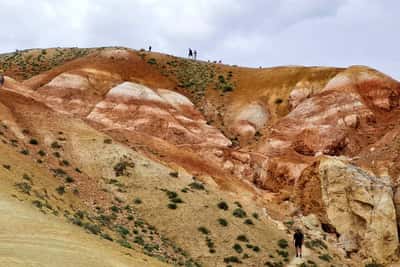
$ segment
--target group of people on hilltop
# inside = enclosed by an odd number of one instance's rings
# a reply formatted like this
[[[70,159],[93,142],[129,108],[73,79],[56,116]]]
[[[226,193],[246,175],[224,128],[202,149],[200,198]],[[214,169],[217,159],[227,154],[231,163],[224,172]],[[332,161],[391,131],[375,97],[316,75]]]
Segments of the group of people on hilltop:
[[[191,50],[193,49],[189,48],[188,55],[188,57],[193,59],[196,60],[197,58],[197,51],[195,50]]]

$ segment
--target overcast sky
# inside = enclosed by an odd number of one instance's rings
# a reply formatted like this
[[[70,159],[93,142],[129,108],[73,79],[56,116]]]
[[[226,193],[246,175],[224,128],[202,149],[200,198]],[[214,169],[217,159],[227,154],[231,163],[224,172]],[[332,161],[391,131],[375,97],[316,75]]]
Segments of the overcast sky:
[[[308,65],[346,66],[359,64],[372,66],[400,80],[400,0],[394,0],[69,0],[0,0],[0,52],[36,47],[75,46],[83,47],[104,46],[127,46],[135,49],[146,48],[150,45],[157,51],[185,57],[188,47],[198,50],[199,57],[206,60],[221,60],[225,63],[249,66]]]

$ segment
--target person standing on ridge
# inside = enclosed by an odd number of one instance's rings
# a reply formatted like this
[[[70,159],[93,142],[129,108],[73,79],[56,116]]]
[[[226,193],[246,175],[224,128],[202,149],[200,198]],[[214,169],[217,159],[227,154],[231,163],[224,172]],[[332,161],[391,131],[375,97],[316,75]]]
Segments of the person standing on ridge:
[[[198,59],[197,58],[197,50],[194,50],[194,60]]]
[[[294,236],[293,235],[294,244],[296,251],[296,257],[302,257],[302,245],[304,240],[304,236],[300,229],[296,229]]]
[[[3,70],[0,70],[0,87],[3,86],[5,79],[4,78],[4,74]]]
[[[191,58],[193,57],[193,53],[191,48],[189,48],[189,50],[188,57]]]
[[[149,46],[148,51],[151,52],[152,48],[152,46]]]

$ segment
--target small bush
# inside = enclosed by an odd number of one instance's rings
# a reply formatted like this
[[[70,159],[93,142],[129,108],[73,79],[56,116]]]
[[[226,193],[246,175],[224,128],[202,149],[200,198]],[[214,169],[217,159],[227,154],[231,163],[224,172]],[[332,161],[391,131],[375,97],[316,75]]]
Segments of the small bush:
[[[198,231],[202,233],[203,234],[207,235],[210,234],[210,231],[205,227],[202,226],[198,228]]]
[[[71,165],[68,163],[70,162],[64,159],[63,161],[62,159],[62,165],[67,166]]]
[[[148,64],[155,65],[157,64],[157,62],[155,58],[150,58],[147,62]]]
[[[24,155],[29,155],[29,150],[25,149],[24,149],[19,152]]]
[[[116,230],[121,236],[125,236],[130,234],[130,231],[126,228],[120,225],[118,226],[117,226]]]
[[[233,214],[232,212],[233,216],[240,218],[245,218],[247,215],[245,211],[240,208],[236,208],[233,212]]]
[[[121,239],[116,242],[118,243],[122,246],[126,248],[132,249],[132,247],[130,243],[126,240],[125,239]]]
[[[324,255],[320,255],[319,258],[320,259],[324,261],[329,262],[333,259],[332,258],[329,254],[322,254]]]
[[[27,194],[29,195],[32,188],[29,184],[25,182],[20,182],[22,183],[16,183],[15,186],[17,188],[23,193]]]
[[[54,149],[59,149],[63,147],[56,141],[54,141],[53,143],[52,141],[51,147]]]
[[[56,188],[56,190],[59,195],[63,195],[65,192],[65,187],[64,186],[60,186]]]
[[[259,219],[259,217],[258,213],[255,212],[251,215],[254,217],[252,218]]]
[[[174,203],[169,203],[168,206],[169,209],[173,209],[173,210],[177,209],[177,205]]]
[[[32,145],[38,145],[38,141],[35,139],[30,139],[29,143]]]
[[[284,100],[280,98],[276,98],[278,99],[275,99],[274,103],[277,104],[281,104],[283,101]]]
[[[250,225],[254,225],[253,221],[250,219],[246,219],[244,222],[245,224]]]
[[[112,139],[104,139],[104,143],[107,144],[112,144]]]
[[[141,204],[142,202],[143,201],[139,198],[135,198],[133,202],[135,203],[133,204]]]
[[[230,257],[225,257],[224,260],[225,263],[241,263],[241,262],[238,257],[234,256],[228,256]]]
[[[143,246],[145,243],[142,237],[140,236],[135,236],[134,241],[134,243],[138,244]]]
[[[229,208],[228,204],[224,201],[220,201],[222,202],[219,202],[217,206],[219,206],[217,207],[223,210],[228,210]]]
[[[277,252],[276,250],[277,254],[284,258],[287,258],[289,255],[287,251],[283,250],[277,250]]]
[[[58,158],[62,157],[61,156],[61,154],[57,151],[52,153],[54,154],[53,155]]]
[[[116,213],[120,212],[121,209],[118,207],[114,205],[110,207],[111,211],[116,212]]]
[[[203,184],[198,182],[192,182],[190,185],[189,183],[189,187],[196,190],[205,190],[205,188]]]
[[[113,238],[106,233],[101,233],[100,236],[104,239],[111,241],[113,241]]]
[[[89,223],[85,223],[84,222],[83,227],[91,233],[96,235],[100,233],[101,231],[100,227],[98,225]]]
[[[183,200],[180,198],[179,197],[171,199],[171,202],[176,203],[183,203]]]
[[[243,249],[240,244],[237,243],[236,242],[232,248],[238,253],[242,253],[243,251]]]
[[[67,176],[65,180],[67,184],[68,183],[73,183],[75,181],[73,177],[69,176]]]
[[[168,174],[172,177],[173,177],[177,178],[179,175],[179,173],[177,172],[171,172]]]
[[[282,249],[286,249],[288,246],[288,241],[284,239],[280,239],[278,242],[278,246]]]
[[[239,235],[237,238],[238,241],[247,242],[249,242],[248,237],[247,239],[246,235]]]
[[[260,250],[261,249],[257,246],[253,246],[252,250],[255,252],[259,252]]]
[[[46,155],[46,152],[42,150],[40,150],[39,149],[38,154],[43,157],[44,156]]]
[[[220,218],[219,217],[218,221],[220,225],[225,227],[228,226],[228,221],[226,219]]]

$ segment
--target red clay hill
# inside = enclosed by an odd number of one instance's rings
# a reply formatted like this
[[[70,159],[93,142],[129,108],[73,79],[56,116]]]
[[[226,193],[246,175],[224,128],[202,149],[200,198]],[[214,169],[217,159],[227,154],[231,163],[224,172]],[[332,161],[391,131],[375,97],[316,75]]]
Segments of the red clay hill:
[[[197,177],[209,176],[221,189],[238,193],[248,194],[265,205],[273,217],[280,220],[296,217],[316,216],[325,231],[333,236],[337,245],[350,256],[376,260],[383,263],[398,261],[398,213],[400,209],[400,191],[396,188],[399,182],[400,83],[378,71],[364,66],[353,66],[345,68],[291,66],[253,69],[184,59],[168,55],[119,48],[77,50],[61,59],[56,49],[45,53],[34,50],[19,54],[17,62],[11,55],[2,58],[6,81],[0,99],[1,117],[11,126],[19,124],[13,112],[12,94],[23,95],[27,101],[32,101],[46,108],[40,116],[45,120],[47,112],[54,112],[62,116],[75,118],[152,159],[169,166],[183,169]],[[23,67],[29,54],[43,55],[34,69]],[[15,138],[23,135],[16,125],[14,131]]]

